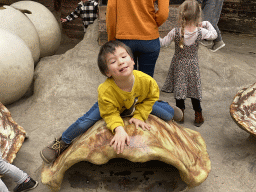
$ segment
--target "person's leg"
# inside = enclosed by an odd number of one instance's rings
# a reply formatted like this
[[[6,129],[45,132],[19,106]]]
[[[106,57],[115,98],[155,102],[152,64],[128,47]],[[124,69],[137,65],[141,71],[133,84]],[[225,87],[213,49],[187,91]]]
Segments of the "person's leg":
[[[166,121],[170,121],[173,118],[174,114],[174,110],[167,102],[161,101],[156,101],[152,108],[152,110],[151,114],[152,114]]]
[[[27,173],[24,172],[17,167],[7,162],[3,159],[2,158],[1,154],[0,156],[0,173],[1,175],[5,175],[12,178],[17,184],[21,184],[22,183],[29,177]]]
[[[15,192],[20,191],[25,191],[27,190],[36,188],[38,184],[38,182],[33,180],[28,174],[21,170],[17,167],[7,162],[3,159],[2,160],[2,155],[0,151],[0,174],[3,175],[10,177],[17,183],[17,185],[14,189],[13,191]],[[6,188],[8,192],[8,190],[4,183],[0,179],[0,186],[1,192],[6,192]]]
[[[154,73],[155,65],[159,55],[160,51],[160,42],[158,38],[157,39],[151,40],[138,40],[137,47],[138,45],[137,49],[139,53],[138,58],[138,64],[139,70],[153,77]]]
[[[175,99],[176,101],[176,106],[181,109],[181,110],[183,114],[183,118],[178,122],[180,123],[182,123],[180,124],[184,123],[184,116],[185,104],[185,100],[183,99]]]
[[[185,110],[185,103],[184,99],[175,99],[176,101],[176,106],[180,108],[181,109]]]
[[[200,100],[193,98],[191,98],[192,105],[195,112],[196,111],[201,112],[202,111],[201,104]]]
[[[198,127],[199,127],[204,123],[204,119],[202,114],[202,110],[200,102],[200,100],[193,98],[191,98],[192,103],[194,111],[195,111],[195,118],[194,125]]]
[[[203,16],[203,20],[205,21],[209,21],[213,26],[217,32],[218,36],[213,42],[214,42],[212,49],[214,52],[225,46],[225,44],[222,40],[221,32],[218,27],[218,24],[222,9],[223,3],[224,0],[204,0],[202,4]]]
[[[99,111],[98,102],[96,102],[92,107],[85,115],[81,117],[66,130],[63,133],[61,138],[57,139],[56,139],[48,146],[43,149],[40,153],[41,158],[47,163],[51,163],[55,161],[58,156],[69,146],[73,139],[74,139],[81,134],[85,132],[99,120],[101,119],[100,113]]]
[[[172,120],[172,119],[176,121],[180,121],[182,119],[183,115],[182,111],[177,107],[176,106],[172,107],[170,106],[168,102],[166,102],[159,100],[158,102],[157,100],[153,106],[151,114],[152,114],[168,122]]]
[[[70,144],[74,138],[85,132],[99,120],[101,119],[100,113],[99,111],[98,102],[96,102],[91,108],[88,112],[81,117],[66,130],[63,132],[61,140],[62,139],[66,144]]]
[[[0,192],[9,192],[8,188],[6,186],[2,180],[0,178]]]

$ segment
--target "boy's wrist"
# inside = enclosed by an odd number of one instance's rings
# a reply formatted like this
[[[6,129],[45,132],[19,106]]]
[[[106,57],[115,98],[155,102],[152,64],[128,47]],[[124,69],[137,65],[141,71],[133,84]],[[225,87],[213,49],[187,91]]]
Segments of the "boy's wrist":
[[[124,130],[122,126],[119,126],[115,128],[114,131],[116,133],[121,131]]]

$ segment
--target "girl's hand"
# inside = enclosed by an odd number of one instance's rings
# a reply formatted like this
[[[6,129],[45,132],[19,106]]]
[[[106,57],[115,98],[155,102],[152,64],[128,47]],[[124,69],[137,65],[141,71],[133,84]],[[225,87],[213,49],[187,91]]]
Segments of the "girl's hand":
[[[61,23],[67,22],[67,19],[65,19],[61,18]]]
[[[115,135],[112,140],[111,139],[110,145],[113,146],[114,149],[117,153],[118,154],[123,152],[125,144],[129,145],[130,143],[130,139],[128,135],[122,126],[118,126],[120,127],[115,128]]]
[[[129,121],[130,124],[133,123],[135,124],[137,130],[138,127],[141,127],[145,132],[145,130],[149,130],[150,131],[151,126],[143,121],[140,120],[135,118],[131,118]]]

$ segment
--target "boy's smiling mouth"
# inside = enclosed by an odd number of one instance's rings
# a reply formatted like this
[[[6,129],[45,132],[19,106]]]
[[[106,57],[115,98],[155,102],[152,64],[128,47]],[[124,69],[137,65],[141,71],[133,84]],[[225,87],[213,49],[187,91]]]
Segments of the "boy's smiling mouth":
[[[124,67],[119,70],[119,72],[123,72],[124,70],[128,68],[128,66]]]

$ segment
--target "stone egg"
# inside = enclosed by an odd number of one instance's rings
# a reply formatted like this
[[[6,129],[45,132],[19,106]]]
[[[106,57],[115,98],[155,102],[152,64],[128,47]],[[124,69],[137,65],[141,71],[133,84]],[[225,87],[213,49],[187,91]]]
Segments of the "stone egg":
[[[34,71],[34,63],[32,55],[30,50],[24,41],[19,37],[13,33],[9,31],[0,28],[0,87],[0,102],[6,105],[14,102],[21,98],[26,92],[30,86],[32,82]]]
[[[9,6],[3,6],[0,10],[0,20],[1,20],[0,24],[0,28],[1,28],[14,33],[22,39],[27,45],[31,51],[33,57],[34,63],[38,62],[40,56],[39,37],[36,29],[34,25],[28,18],[28,17],[21,12]]]
[[[28,10],[33,13],[31,14],[26,14],[27,16],[31,21],[34,25],[38,33],[40,41],[40,57],[43,57],[52,55],[56,52],[60,45],[61,37],[61,32],[60,27],[56,19],[49,9],[47,8],[43,5],[37,2],[31,1],[21,1],[11,4],[11,6],[16,8]]]

